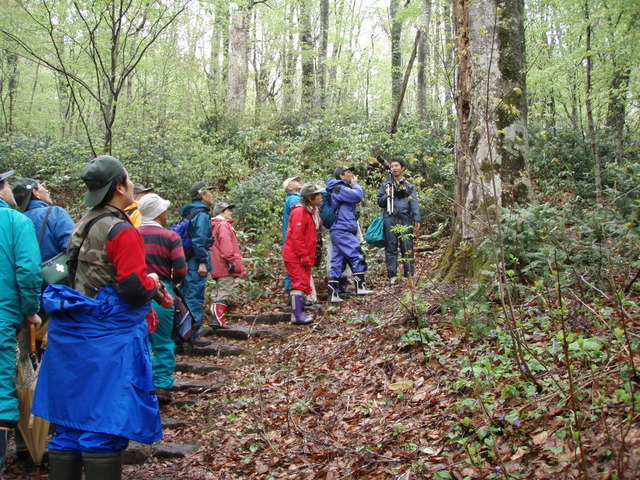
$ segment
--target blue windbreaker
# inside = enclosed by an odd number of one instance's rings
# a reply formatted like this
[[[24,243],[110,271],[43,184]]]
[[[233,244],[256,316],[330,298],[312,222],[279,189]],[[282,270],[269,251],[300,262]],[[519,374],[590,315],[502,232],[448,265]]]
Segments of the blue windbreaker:
[[[62,208],[57,206],[52,206],[42,200],[32,199],[25,210],[24,215],[28,217],[33,221],[36,231],[36,236],[39,237],[42,232],[42,238],[40,242],[40,249],[43,262],[48,260],[54,257],[60,253],[67,250],[68,241],[75,224],[68,212]],[[47,217],[47,222],[45,229],[42,231],[43,224],[45,217]],[[47,211],[50,211],[49,215],[47,216]]]
[[[49,285],[43,294],[43,307],[50,316],[48,343],[41,367],[36,388],[32,413],[56,424],[80,430],[118,436],[148,444],[162,439],[162,430],[157,397],[151,393],[154,389],[153,377],[148,348],[148,329],[145,318],[150,309],[150,303],[137,305],[124,301],[112,285],[106,285],[93,300],[64,285]]]
[[[286,191],[286,199],[284,204],[282,220],[282,243],[284,247],[284,245],[286,238],[289,221],[290,216],[292,207],[300,201],[303,197],[299,193],[292,191]]]
[[[196,261],[196,265],[202,263],[206,263],[208,271],[211,271],[210,249],[214,242],[209,214],[210,208],[204,203],[198,200],[183,206],[180,213],[184,217],[197,208],[202,208],[206,210],[196,214],[190,221],[189,231],[192,242],[193,257]]]
[[[342,180],[329,179],[326,183],[326,187],[327,191],[331,191],[331,205],[336,213],[336,219],[334,223],[331,227],[331,230],[343,230],[356,235],[358,228],[356,209],[356,205],[362,201],[363,197],[363,191],[360,185],[356,184],[350,184]]]

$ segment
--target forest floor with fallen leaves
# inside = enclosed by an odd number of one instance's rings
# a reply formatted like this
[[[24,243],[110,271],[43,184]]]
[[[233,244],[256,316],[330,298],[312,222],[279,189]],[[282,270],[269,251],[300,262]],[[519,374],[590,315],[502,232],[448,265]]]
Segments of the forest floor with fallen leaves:
[[[161,415],[189,419],[194,426],[166,432],[165,441],[198,444],[197,454],[182,460],[162,460],[139,467],[125,467],[125,478],[222,479],[389,479],[572,478],[627,479],[640,478],[640,430],[637,383],[625,397],[627,370],[638,364],[637,350],[630,354],[614,334],[606,333],[609,343],[597,340],[604,356],[578,358],[561,348],[552,333],[554,325],[543,324],[540,302],[514,306],[530,377],[518,369],[510,330],[499,318],[480,335],[456,321],[454,305],[444,301],[460,295],[460,285],[435,284],[432,277],[439,259],[438,251],[418,254],[417,269],[420,275],[413,289],[407,282],[390,286],[381,275],[370,275],[370,285],[378,291],[368,297],[351,297],[339,307],[328,307],[311,328],[281,324],[271,327],[273,336],[239,343],[251,353],[238,358],[210,358],[225,369],[218,376],[218,390],[200,394],[194,407],[163,406]],[[580,317],[570,318],[568,329],[584,333],[588,328]],[[638,343],[638,311],[629,326]],[[487,305],[499,311],[499,301],[474,304],[475,310]],[[248,304],[235,306],[234,313],[248,313],[253,309]],[[566,361],[571,363],[572,376],[567,375]]]
[[[405,282],[390,286],[383,276],[380,256],[370,259],[369,284],[377,293],[364,297],[352,296],[340,306],[328,306],[311,327],[298,327],[283,323],[267,326],[246,324],[247,328],[268,328],[272,334],[249,340],[222,340],[247,350],[241,357],[193,357],[180,354],[179,361],[207,362],[221,369],[207,375],[176,373],[178,381],[203,380],[214,386],[197,394],[177,390],[174,404],[161,406],[162,417],[185,421],[184,426],[165,430],[163,442],[196,445],[195,454],[182,458],[153,458],[140,465],[124,465],[123,479],[231,480],[236,479],[420,479],[557,478],[640,479],[640,436],[638,378],[628,371],[640,362],[636,350],[627,350],[618,330],[595,332],[583,315],[568,314],[562,331],[581,335],[582,343],[558,342],[559,325],[542,314],[551,307],[538,299],[513,306],[515,325],[501,319],[501,302],[494,296],[460,305],[466,286],[437,283],[433,280],[441,250],[418,253],[416,285]],[[230,312],[236,314],[262,313],[283,299],[276,284],[266,286],[262,303],[239,301]],[[626,334],[637,341],[640,317],[634,308]],[[488,321],[484,327],[475,324],[479,314]]]

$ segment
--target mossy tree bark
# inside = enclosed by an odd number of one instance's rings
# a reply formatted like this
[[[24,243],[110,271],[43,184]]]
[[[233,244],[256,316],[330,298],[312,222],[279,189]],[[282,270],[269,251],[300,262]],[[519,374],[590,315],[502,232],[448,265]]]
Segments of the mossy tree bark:
[[[514,0],[502,3],[497,0],[453,0],[456,41],[457,70],[455,103],[457,114],[455,161],[455,205],[452,241],[441,266],[449,274],[474,274],[473,259],[475,249],[496,223],[499,207],[508,207],[528,201],[529,183],[525,158],[527,144],[524,21],[524,0]]]
[[[250,11],[250,6],[246,5],[241,5],[232,11],[230,25],[229,59],[228,66],[226,110],[226,115],[234,117],[244,114],[248,79],[248,42]]]

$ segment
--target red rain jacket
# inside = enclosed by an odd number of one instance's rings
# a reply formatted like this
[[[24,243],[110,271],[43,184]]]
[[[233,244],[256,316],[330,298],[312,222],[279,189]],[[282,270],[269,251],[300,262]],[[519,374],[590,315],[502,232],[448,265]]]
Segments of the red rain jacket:
[[[210,253],[212,270],[211,275],[213,279],[226,276],[233,276],[237,277],[246,276],[246,270],[243,264],[242,257],[233,224],[219,215],[211,219],[212,233],[214,240]],[[235,269],[233,273],[229,273],[229,263],[235,263]]]
[[[288,262],[298,263],[304,266],[313,266],[315,262],[316,249],[317,243],[317,228],[312,213],[307,208],[300,204],[296,204],[292,208],[290,216],[288,228],[282,256],[283,261]]]

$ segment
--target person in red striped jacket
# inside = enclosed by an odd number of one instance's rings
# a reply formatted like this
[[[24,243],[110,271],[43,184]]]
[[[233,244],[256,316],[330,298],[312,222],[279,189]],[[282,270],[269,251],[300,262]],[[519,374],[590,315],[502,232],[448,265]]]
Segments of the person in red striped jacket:
[[[147,268],[148,273],[156,273],[160,279],[166,286],[169,293],[173,294],[173,286],[179,284],[185,277],[188,269],[180,236],[175,232],[167,229],[169,201],[162,199],[159,195],[151,193],[146,195],[140,199],[138,207],[141,217],[141,224],[138,229],[144,240]],[[154,300],[152,306],[156,313],[159,322],[155,330],[150,335],[154,384],[156,388],[156,394],[160,403],[169,403],[172,399],[171,391],[174,381],[173,374],[175,370],[175,346],[172,337],[174,307],[164,308]]]

